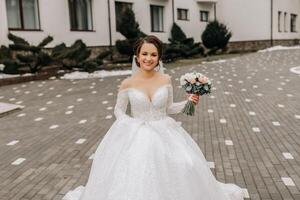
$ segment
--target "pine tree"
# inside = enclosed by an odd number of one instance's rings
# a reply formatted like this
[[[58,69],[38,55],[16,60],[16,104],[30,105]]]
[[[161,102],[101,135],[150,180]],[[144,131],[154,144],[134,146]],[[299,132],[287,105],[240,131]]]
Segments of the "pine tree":
[[[182,57],[186,58],[194,56],[198,54],[202,54],[204,50],[203,49],[200,45],[200,43],[195,43],[193,38],[187,38],[186,34],[183,31],[176,23],[173,23],[173,25],[171,29],[171,38],[169,38],[170,44],[166,45],[163,55],[163,59],[165,62],[169,62],[177,58]]]
[[[202,34],[201,38],[202,38],[203,45],[211,51],[214,52],[218,50],[219,49],[225,49],[232,35],[232,34],[225,25],[217,21],[213,21],[208,23],[206,28]]]
[[[8,39],[12,41],[14,43],[9,45],[9,48],[18,52],[22,52],[16,54],[16,59],[17,57],[18,62],[14,62],[15,64],[17,63],[19,67],[24,66],[29,67],[31,73],[35,73],[39,71],[43,66],[47,65],[51,62],[51,58],[48,53],[44,52],[43,49],[46,45],[50,43],[54,39],[50,36],[47,36],[44,40],[37,45],[38,46],[31,45],[25,40],[22,38],[12,34],[13,33],[9,33],[8,35]],[[12,62],[10,62],[9,66],[11,67],[13,66]],[[18,68],[15,65],[14,68]]]
[[[56,46],[52,49],[52,53],[51,55],[54,61],[58,64],[59,64],[68,69],[78,68],[84,71],[91,72],[92,72],[98,69],[103,63],[103,59],[112,53],[110,52],[112,51],[103,51],[105,52],[99,54],[96,58],[90,59],[91,51],[82,40],[77,40],[69,47],[65,47],[67,46],[63,43]]]
[[[118,29],[122,35],[127,39],[123,40],[117,40],[116,43],[116,47],[119,53],[125,55],[129,56],[130,60],[133,54],[133,47],[135,43],[139,38],[144,37],[147,35],[141,31],[138,23],[135,19],[135,15],[132,9],[131,8],[127,8],[122,12],[122,16],[120,19]]]

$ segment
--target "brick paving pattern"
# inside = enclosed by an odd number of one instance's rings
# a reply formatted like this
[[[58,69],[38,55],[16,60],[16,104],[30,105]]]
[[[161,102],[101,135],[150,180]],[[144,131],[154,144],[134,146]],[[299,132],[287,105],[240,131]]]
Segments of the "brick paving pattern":
[[[167,72],[172,76],[176,101],[182,100],[184,96],[183,90],[178,88],[180,75],[194,70],[204,73],[213,80],[213,93],[209,96],[202,97],[197,108],[197,113],[193,118],[181,114],[173,116],[191,135],[198,144],[205,155],[211,170],[219,181],[234,183],[247,190],[251,200],[293,200],[300,200],[300,76],[291,72],[290,68],[300,66],[300,50],[285,50],[262,53],[254,53],[222,61],[168,68]],[[92,162],[92,155],[114,120],[113,109],[116,99],[117,87],[126,76],[120,76],[101,79],[77,80],[51,80],[30,82],[0,87],[0,101],[26,106],[22,109],[0,117],[0,200],[60,200],[66,192],[80,185],[85,185],[87,180]]]

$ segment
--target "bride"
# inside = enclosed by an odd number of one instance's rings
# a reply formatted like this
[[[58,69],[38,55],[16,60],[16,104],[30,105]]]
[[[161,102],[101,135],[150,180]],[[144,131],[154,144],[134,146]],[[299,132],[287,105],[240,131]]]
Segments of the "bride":
[[[181,112],[187,100],[177,103],[173,103],[173,91],[170,76],[164,74],[162,65],[159,61],[162,55],[162,42],[154,36],[148,36],[139,40],[136,44],[133,62],[133,75],[122,82],[118,94],[114,112],[116,120],[110,128],[96,150],[88,181],[85,187],[80,186],[64,195],[63,200],[243,200],[242,188],[232,184],[225,184],[217,181],[207,165],[206,159],[198,146],[186,131],[172,118],[167,115]],[[196,95],[188,95],[188,99],[197,104],[200,97]],[[129,101],[131,106],[131,117],[125,113]]]

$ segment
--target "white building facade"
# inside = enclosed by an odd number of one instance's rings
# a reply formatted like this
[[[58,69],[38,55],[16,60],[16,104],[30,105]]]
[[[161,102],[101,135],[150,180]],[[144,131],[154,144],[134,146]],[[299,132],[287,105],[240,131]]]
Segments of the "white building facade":
[[[158,36],[162,41],[168,42],[171,27],[174,21],[181,27],[188,37],[193,37],[196,42],[201,42],[201,35],[206,26],[209,21],[216,19],[227,25],[233,34],[230,43],[232,47],[236,46],[252,46],[248,44],[263,44],[260,46],[268,46],[274,44],[296,44],[300,38],[300,23],[299,19],[300,11],[300,0],[0,0],[0,45],[8,45],[9,41],[6,36],[9,32],[22,37],[31,43],[36,44],[49,35],[53,36],[54,41],[50,43],[48,47],[52,47],[63,42],[70,46],[76,39],[82,39],[89,47],[102,47],[114,45],[116,40],[124,38],[116,29],[116,24],[120,15],[121,10],[128,6],[132,8],[141,30],[145,33]]]

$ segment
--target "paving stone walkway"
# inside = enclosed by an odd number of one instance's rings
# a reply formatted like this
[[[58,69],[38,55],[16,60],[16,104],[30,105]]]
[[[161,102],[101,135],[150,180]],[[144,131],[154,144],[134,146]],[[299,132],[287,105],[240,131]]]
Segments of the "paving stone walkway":
[[[300,66],[300,50],[286,50],[261,53],[254,53],[243,56],[215,62],[168,68],[167,72],[173,77],[173,83],[175,90],[175,100],[179,101],[185,97],[182,89],[178,88],[180,75],[193,70],[204,73],[213,80],[214,87],[211,96],[202,97],[198,106],[196,116],[190,117],[181,114],[173,116],[191,135],[198,144],[205,155],[211,170],[219,181],[237,184],[242,187],[252,200],[293,200],[300,200],[300,75],[290,72],[290,68]],[[66,192],[80,185],[85,185],[89,174],[94,152],[114,120],[113,109],[116,99],[117,87],[126,76],[119,76],[100,79],[78,80],[56,80],[38,81],[0,87],[0,101],[25,106],[23,109],[11,113],[0,118],[0,200],[60,200]]]

